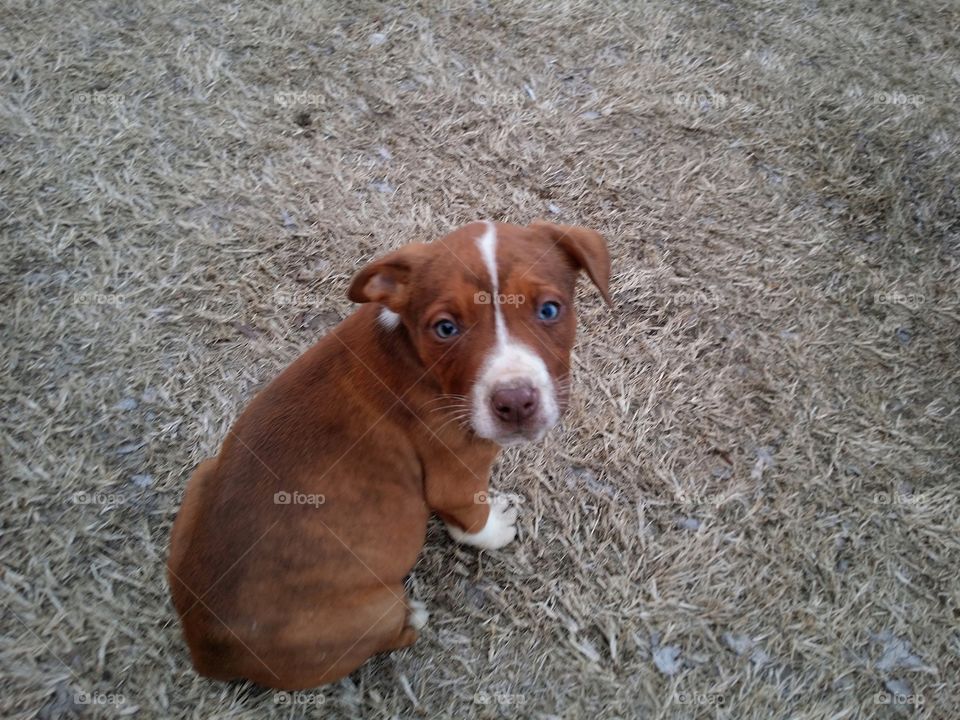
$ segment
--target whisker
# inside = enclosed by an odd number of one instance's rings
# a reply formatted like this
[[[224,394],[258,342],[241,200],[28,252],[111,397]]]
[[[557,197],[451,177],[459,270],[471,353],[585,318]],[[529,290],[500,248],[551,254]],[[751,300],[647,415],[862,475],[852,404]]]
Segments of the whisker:
[[[439,412],[455,410],[463,409],[466,406],[460,405],[448,405],[431,409],[427,411],[427,414],[433,414]]]
[[[466,396],[457,394],[439,394],[424,403],[424,406],[432,404],[438,402],[442,400],[457,400],[459,401],[467,399]]]
[[[470,416],[466,415],[461,417],[455,416],[451,417],[438,428],[435,432],[438,433],[440,432],[452,423],[456,422],[459,427],[464,428],[464,420]]]

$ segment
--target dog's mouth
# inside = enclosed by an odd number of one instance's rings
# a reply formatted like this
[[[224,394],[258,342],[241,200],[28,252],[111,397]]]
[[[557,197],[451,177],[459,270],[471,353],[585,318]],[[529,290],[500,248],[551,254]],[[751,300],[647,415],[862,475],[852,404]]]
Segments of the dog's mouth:
[[[481,414],[474,413],[471,418],[471,428],[476,436],[495,442],[504,447],[540,442],[558,422],[560,414],[556,401],[548,404],[546,408],[540,409],[533,415],[524,419],[508,418],[504,419],[497,417],[495,411]]]
[[[537,429],[510,431],[512,432],[505,432],[489,439],[495,442],[502,447],[508,447],[540,442],[552,428],[552,426],[542,427]]]

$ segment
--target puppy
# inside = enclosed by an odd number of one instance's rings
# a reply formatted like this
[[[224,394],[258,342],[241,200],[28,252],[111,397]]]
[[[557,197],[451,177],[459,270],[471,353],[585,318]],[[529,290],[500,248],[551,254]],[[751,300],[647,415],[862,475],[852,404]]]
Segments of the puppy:
[[[589,229],[538,222],[526,227],[478,221],[430,244],[410,244],[363,268],[352,281],[347,295],[361,306],[259,393],[234,425],[217,456],[202,462],[191,477],[172,531],[167,580],[197,672],[218,680],[243,679],[284,691],[314,687],[346,676],[375,654],[411,645],[428,616],[423,606],[406,598],[404,581],[421,551],[430,512],[438,513],[456,542],[493,550],[514,540],[516,512],[505,503],[488,499],[489,469],[500,447],[539,440],[556,424],[567,402],[570,351],[575,337],[574,289],[579,270],[585,271],[608,303],[610,260],[603,238]]]

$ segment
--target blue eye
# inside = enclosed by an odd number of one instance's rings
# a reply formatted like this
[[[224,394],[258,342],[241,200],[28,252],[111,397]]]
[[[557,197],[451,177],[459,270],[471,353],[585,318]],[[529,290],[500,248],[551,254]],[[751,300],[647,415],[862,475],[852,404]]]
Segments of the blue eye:
[[[537,313],[537,318],[543,321],[551,321],[556,319],[559,315],[560,311],[560,307],[559,303],[552,301],[548,301],[539,306]]]
[[[442,339],[448,339],[458,334],[459,333],[459,329],[453,321],[448,319],[442,319],[434,324],[433,329],[437,336]]]

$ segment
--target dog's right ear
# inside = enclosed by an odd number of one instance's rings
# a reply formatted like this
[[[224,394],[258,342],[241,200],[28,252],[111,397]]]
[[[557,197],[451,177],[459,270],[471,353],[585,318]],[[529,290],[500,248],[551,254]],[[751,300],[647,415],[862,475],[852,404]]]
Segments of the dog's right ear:
[[[359,271],[351,282],[347,295],[351,301],[359,303],[378,302],[395,312],[401,312],[407,302],[411,279],[425,256],[428,245],[423,242],[405,246],[394,252],[369,264]]]

